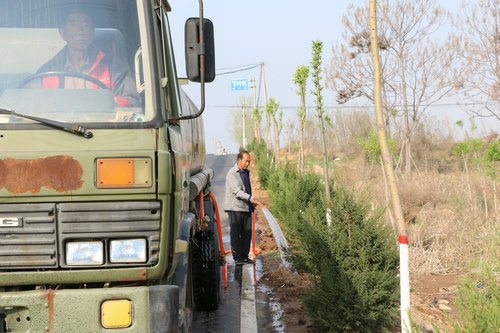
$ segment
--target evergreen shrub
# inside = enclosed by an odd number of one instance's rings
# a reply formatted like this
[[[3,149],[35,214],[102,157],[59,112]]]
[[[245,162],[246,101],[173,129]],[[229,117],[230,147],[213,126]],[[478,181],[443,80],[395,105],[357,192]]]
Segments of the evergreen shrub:
[[[304,214],[305,225],[297,236],[299,240],[296,244],[300,251],[294,251],[295,261],[308,268],[313,275],[313,285],[306,295],[305,300],[309,315],[316,329],[321,332],[378,332],[392,328],[398,315],[399,297],[399,281],[397,277],[399,261],[396,244],[392,232],[382,225],[382,211],[372,212],[369,205],[355,199],[353,192],[339,185],[332,194],[331,205],[331,225],[327,226],[324,205],[307,208]]]
[[[255,155],[256,159],[256,163],[258,164],[258,175],[260,184],[262,188],[267,188],[269,178],[273,168],[272,154],[268,152],[266,148],[266,144],[263,142],[259,144],[255,138],[248,147],[248,151],[252,151]]]
[[[313,282],[304,299],[309,316],[318,332],[378,332],[385,331],[395,326],[399,311],[399,280],[397,276],[399,263],[396,241],[393,232],[383,226],[383,211],[372,211],[367,201],[356,199],[354,193],[338,183],[331,196],[331,225],[327,226],[323,184],[320,176],[312,173],[301,175],[289,164],[276,169],[269,168],[266,174],[267,178],[266,182],[273,215],[279,219],[291,246],[288,254],[296,270],[311,273]],[[261,168],[266,156],[265,149],[256,154],[260,177]]]

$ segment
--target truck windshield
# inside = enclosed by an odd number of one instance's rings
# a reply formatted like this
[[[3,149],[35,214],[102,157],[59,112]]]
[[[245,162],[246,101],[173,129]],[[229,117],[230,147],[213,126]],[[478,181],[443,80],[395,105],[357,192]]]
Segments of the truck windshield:
[[[145,104],[147,87],[143,68],[141,40],[137,7],[135,0],[0,0],[0,108],[14,111],[18,113],[69,123],[88,123],[144,122],[154,119],[153,108]],[[26,123],[33,121],[11,115],[0,115],[0,125]]]

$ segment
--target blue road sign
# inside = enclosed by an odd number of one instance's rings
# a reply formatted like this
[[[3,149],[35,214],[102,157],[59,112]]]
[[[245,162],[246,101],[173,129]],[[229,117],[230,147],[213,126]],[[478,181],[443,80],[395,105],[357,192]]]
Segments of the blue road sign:
[[[231,80],[231,91],[237,91],[248,90],[249,86],[248,83],[248,79],[241,79],[237,80]]]

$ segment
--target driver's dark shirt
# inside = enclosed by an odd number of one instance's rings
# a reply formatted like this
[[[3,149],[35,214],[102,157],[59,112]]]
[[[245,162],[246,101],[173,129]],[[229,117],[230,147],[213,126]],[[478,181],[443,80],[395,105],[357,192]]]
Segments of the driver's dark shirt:
[[[135,83],[131,75],[130,70],[126,63],[117,57],[107,55],[93,46],[89,47],[88,57],[89,61],[81,68],[77,70],[71,66],[68,53],[68,47],[66,46],[50,60],[39,69],[37,73],[42,73],[56,71],[74,72],[86,74],[99,80],[105,84],[113,93],[117,105],[121,107],[140,106],[140,97],[137,92],[135,87]],[[50,76],[43,79],[43,89],[51,89],[64,88],[64,80],[60,80],[58,76]],[[95,84],[90,82],[90,87],[95,89],[100,88]]]

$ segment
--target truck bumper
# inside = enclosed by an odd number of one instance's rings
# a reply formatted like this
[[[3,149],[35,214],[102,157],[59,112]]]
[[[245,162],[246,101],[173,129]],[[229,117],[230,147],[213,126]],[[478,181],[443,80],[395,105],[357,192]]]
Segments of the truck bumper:
[[[53,333],[64,332],[87,332],[91,333],[102,332],[171,332],[177,329],[179,312],[178,305],[179,288],[175,286],[163,285],[147,287],[135,287],[88,289],[41,290],[0,293],[0,312],[6,327],[6,332],[49,332]]]

